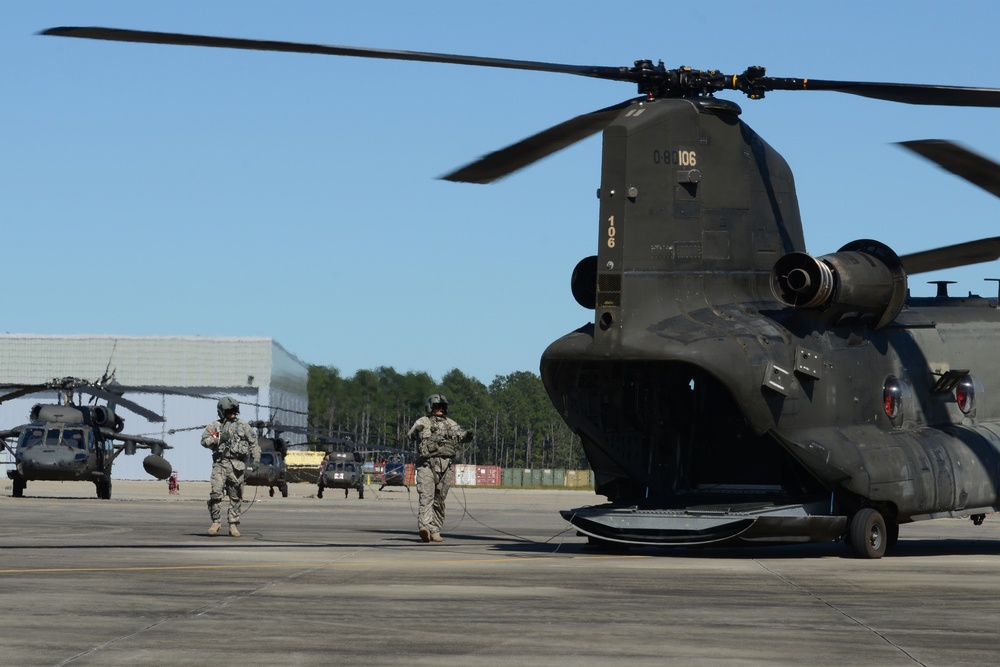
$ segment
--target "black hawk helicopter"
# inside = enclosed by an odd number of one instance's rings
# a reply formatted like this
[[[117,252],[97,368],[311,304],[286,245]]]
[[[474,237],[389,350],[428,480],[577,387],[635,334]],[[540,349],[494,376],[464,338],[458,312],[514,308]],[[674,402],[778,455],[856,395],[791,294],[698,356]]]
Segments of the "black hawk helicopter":
[[[256,466],[246,472],[245,484],[251,486],[264,486],[269,487],[269,496],[274,497],[276,487],[284,498],[288,496],[288,473],[286,459],[289,444],[280,436],[283,431],[280,423],[272,419],[268,421],[252,421],[247,423],[258,430],[258,445],[260,449],[260,459]]]
[[[412,457],[412,453],[399,450],[393,450],[389,451],[381,450],[377,452],[377,458],[381,460],[381,466],[382,470],[381,474],[382,480],[379,491],[383,490],[385,487],[406,486],[406,467],[407,459]]]
[[[785,160],[741,119],[741,106],[714,95],[730,89],[760,100],[770,91],[832,91],[907,104],[1000,107],[999,89],[769,77],[761,66],[733,75],[637,60],[632,67],[583,66],[468,56],[251,40],[103,28],[52,28],[42,34],[122,41],[352,56],[553,72],[637,84],[640,96],[573,118],[486,156],[443,177],[450,181],[490,183],[595,133],[603,131],[597,254],[579,262],[570,281],[575,300],[594,311],[593,320],[551,344],[541,358],[541,377],[556,409],[579,437],[595,474],[597,492],[611,503],[565,511],[562,516],[595,542],[631,545],[767,544],[845,539],[860,557],[879,558],[897,538],[900,524],[937,517],[972,516],[977,523],[1000,504],[1000,370],[992,359],[1000,323],[996,299],[975,297],[908,298],[907,276],[995,259],[1000,255],[1000,237],[900,257],[878,240],[859,239],[819,258],[807,255],[792,173]]]
[[[13,457],[14,468],[6,472],[13,483],[12,497],[22,497],[28,482],[36,480],[69,481],[93,481],[99,499],[110,499],[112,490],[111,470],[114,460],[123,452],[130,456],[140,448],[152,450],[142,463],[146,473],[162,481],[170,476],[172,466],[162,455],[170,446],[158,439],[123,434],[124,420],[113,411],[118,404],[153,422],[163,422],[163,417],[131,401],[125,399],[111,388],[76,378],[64,378],[37,385],[24,385],[0,397],[0,402],[42,391],[57,391],[60,396],[59,404],[35,404],[30,413],[30,422],[12,429],[0,431],[0,441]],[[93,407],[73,404],[73,395],[76,391],[107,401],[107,405]],[[17,439],[14,446],[7,444],[7,439]]]
[[[359,452],[353,451],[347,452],[337,451],[331,446],[321,464],[317,482],[317,498],[323,498],[324,489],[328,488],[343,489],[345,498],[347,498],[349,492],[352,488],[357,491],[359,499],[364,499],[364,490],[365,482],[363,466],[365,457]]]

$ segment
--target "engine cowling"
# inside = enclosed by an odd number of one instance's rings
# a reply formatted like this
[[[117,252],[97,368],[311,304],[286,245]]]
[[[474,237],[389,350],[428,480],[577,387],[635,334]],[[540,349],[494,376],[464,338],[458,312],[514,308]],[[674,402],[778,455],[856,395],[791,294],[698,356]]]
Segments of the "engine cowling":
[[[795,308],[822,309],[830,324],[861,323],[874,323],[874,328],[880,328],[893,321],[903,307],[907,292],[906,275],[899,257],[885,244],[872,240],[858,240],[844,246],[838,252],[816,258],[801,252],[789,253],[778,260],[772,270],[771,285],[774,296],[784,304]]]
[[[91,422],[95,425],[107,431],[112,431],[119,434],[124,428],[124,420],[120,417],[108,406],[98,406],[90,409]]]

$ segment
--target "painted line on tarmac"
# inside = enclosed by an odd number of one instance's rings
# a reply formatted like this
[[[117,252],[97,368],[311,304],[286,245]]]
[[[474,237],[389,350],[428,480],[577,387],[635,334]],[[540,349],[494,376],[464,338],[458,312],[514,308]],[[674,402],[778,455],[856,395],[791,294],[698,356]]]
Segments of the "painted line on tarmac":
[[[384,566],[386,561],[356,561],[358,562],[315,564],[301,563],[245,564],[213,565],[157,566],[112,567],[42,568],[0,569],[0,574],[50,574],[57,573],[74,574],[88,572],[128,572],[161,571],[224,570],[244,570],[294,568],[320,569],[325,568],[369,566]],[[544,557],[472,559],[454,559],[429,561],[393,561],[392,565],[422,565],[503,563],[535,561],[564,561],[568,558],[563,555],[557,558],[548,556]],[[570,559],[604,560],[613,559],[649,559],[648,555],[583,555],[570,557]]]

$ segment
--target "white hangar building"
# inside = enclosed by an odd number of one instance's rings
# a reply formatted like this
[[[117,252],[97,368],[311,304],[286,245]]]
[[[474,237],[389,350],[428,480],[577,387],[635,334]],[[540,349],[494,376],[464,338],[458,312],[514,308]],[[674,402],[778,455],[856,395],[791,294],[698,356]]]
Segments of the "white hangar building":
[[[95,382],[113,370],[116,383],[143,391],[128,391],[123,397],[165,417],[165,423],[153,423],[119,405],[114,411],[126,421],[123,433],[159,438],[173,447],[164,454],[182,480],[208,480],[211,470],[210,453],[199,445],[202,427],[216,418],[216,399],[227,394],[241,403],[240,417],[248,421],[274,419],[288,425],[306,427],[308,406],[308,367],[271,338],[211,338],[188,336],[142,337],[121,336],[0,334],[0,385],[42,384],[57,378],[73,377]],[[56,403],[59,395],[54,391],[42,391],[0,403],[0,428],[13,428],[28,421],[29,412],[36,403]],[[148,451],[139,450],[135,456],[119,455],[112,468],[112,479],[153,479],[143,470],[142,461]],[[283,437],[292,444],[305,439],[289,433]],[[91,397],[82,393],[75,401],[86,405]],[[0,387],[0,396],[14,390]],[[12,460],[6,451],[0,461]],[[5,465],[1,483],[7,481]]]

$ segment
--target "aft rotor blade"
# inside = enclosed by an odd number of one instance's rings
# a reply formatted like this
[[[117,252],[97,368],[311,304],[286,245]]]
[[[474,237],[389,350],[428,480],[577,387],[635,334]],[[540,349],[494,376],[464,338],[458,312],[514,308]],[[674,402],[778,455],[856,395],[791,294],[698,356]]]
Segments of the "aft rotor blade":
[[[996,89],[914,84],[882,83],[770,77],[763,76],[763,68],[757,68],[742,75],[730,76],[714,70],[709,72],[694,71],[689,68],[671,69],[652,65],[651,61],[637,61],[634,67],[587,66],[449,54],[265,40],[259,40],[100,27],[57,27],[42,31],[42,35],[84,38],[115,41],[331,55],[412,61],[433,62],[569,74],[616,81],[626,81],[640,84],[640,92],[652,94],[657,97],[690,94],[709,94],[725,89],[739,90],[753,97],[762,97],[766,90],[826,90],[903,103],[933,105],[1000,107],[1000,90]]]
[[[917,140],[915,141],[900,142],[900,145],[928,159],[950,172],[980,187],[995,196],[1000,197],[1000,164],[949,141],[943,140]]]
[[[491,153],[441,178],[448,181],[487,184],[495,181],[602,130],[625,108],[645,98],[635,98],[603,109],[579,116],[550,128],[500,150]]]
[[[762,82],[765,90],[814,90],[838,92],[871,98],[908,104],[983,107],[1000,107],[1000,89],[914,84],[839,81],[812,79],[792,79],[766,77]]]
[[[1000,237],[988,238],[901,256],[900,259],[907,275],[911,275],[992,261],[1000,258]]]
[[[520,60],[372,48],[314,44],[280,41],[246,39],[99,27],[57,27],[41,31],[42,35],[84,38],[114,41],[253,50],[347,56],[395,60],[432,62],[561,73],[616,80],[631,80],[622,78],[629,68],[572,65]]]

